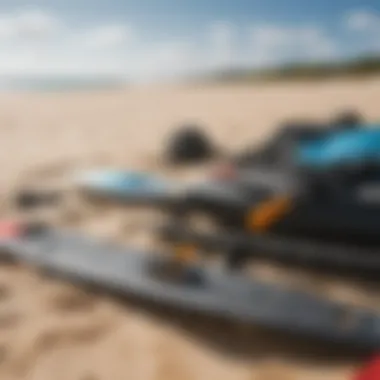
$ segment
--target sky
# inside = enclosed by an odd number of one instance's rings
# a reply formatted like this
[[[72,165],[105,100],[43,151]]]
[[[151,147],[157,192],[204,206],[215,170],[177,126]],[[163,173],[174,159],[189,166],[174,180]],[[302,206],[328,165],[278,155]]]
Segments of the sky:
[[[273,66],[291,62],[327,61],[345,59],[365,54],[380,54],[380,2],[373,0],[362,1],[352,0],[140,0],[0,0],[0,76],[37,76],[50,75],[73,76],[117,76],[129,81],[148,81],[165,79],[235,68],[252,68]]]

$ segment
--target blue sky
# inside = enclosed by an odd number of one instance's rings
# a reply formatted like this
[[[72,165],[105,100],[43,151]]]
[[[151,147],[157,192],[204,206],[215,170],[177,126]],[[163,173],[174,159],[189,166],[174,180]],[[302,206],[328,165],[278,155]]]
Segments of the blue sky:
[[[50,74],[104,75],[120,75],[127,78],[146,79],[165,78],[233,67],[256,67],[280,64],[291,61],[317,61],[334,60],[369,53],[380,53],[380,5],[379,1],[337,0],[322,1],[270,0],[263,1],[251,0],[78,0],[0,0],[0,75]]]

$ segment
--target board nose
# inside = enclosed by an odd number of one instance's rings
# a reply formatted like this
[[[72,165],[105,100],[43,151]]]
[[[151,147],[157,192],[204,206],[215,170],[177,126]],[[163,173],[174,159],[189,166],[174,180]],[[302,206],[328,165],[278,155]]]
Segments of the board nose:
[[[9,221],[1,221],[0,224],[0,239],[4,239],[15,238],[21,236],[24,232],[24,227],[21,222]]]
[[[360,371],[355,377],[353,380],[379,380],[380,378],[380,355],[376,357],[370,362],[370,363],[360,370]]]
[[[11,239],[19,238],[24,236],[39,235],[44,233],[48,229],[48,225],[42,222],[36,222],[24,223],[17,221],[0,221],[0,240]]]

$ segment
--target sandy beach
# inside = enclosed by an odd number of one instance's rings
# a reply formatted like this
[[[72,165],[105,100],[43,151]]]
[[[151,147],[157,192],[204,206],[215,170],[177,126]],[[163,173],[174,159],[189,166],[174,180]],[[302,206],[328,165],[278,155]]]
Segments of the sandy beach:
[[[234,325],[170,312],[119,301],[105,295],[93,294],[19,266],[0,265],[0,379],[9,380],[178,380],[346,380],[364,358],[293,337],[279,335],[255,327]],[[198,168],[184,171],[164,167],[160,161],[160,154],[166,137],[173,129],[186,122],[203,124],[210,135],[220,146],[233,150],[261,140],[273,131],[282,120],[297,118],[327,120],[337,112],[349,108],[357,109],[370,121],[380,120],[380,78],[369,78],[364,80],[335,80],[324,82],[306,82],[239,85],[136,87],[123,90],[98,92],[0,94],[0,182],[1,210],[4,217],[17,216],[10,202],[11,193],[27,185],[43,185],[66,180],[75,170],[96,167],[140,168],[159,172],[178,179],[195,179],[202,176],[206,168]],[[123,243],[132,243],[143,247],[152,246],[155,242],[144,226],[152,221],[150,213],[123,210],[116,208],[93,208],[79,203],[63,206],[52,216],[55,223],[67,225]],[[263,266],[258,272],[268,280],[283,280],[292,286],[307,289],[330,298],[380,309],[380,288],[372,285]]]

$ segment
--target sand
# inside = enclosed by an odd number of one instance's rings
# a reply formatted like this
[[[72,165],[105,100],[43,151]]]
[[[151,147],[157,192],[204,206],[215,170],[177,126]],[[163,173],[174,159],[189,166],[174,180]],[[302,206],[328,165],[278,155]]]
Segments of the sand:
[[[119,301],[104,295],[89,293],[26,268],[2,265],[0,269],[0,379],[115,380],[229,379],[234,380],[339,380],[348,379],[353,369],[359,366],[363,357],[292,337],[279,335],[258,328],[211,321]],[[284,119],[299,117],[327,120],[334,112],[352,107],[359,110],[371,121],[380,120],[380,78],[363,80],[338,80],[321,83],[294,83],[239,85],[145,87],[95,93],[27,94],[0,94],[0,181],[1,211],[4,216],[17,216],[9,200],[12,192],[26,185],[66,184],[66,178],[79,169],[101,166],[150,169],[181,179],[196,179],[208,169],[201,168],[184,171],[162,167],[159,157],[163,142],[172,129],[184,122],[198,122],[205,126],[214,140],[223,147],[233,150],[264,138]],[[55,223],[68,225],[121,242],[132,242],[143,247],[155,245],[155,241],[142,226],[154,220],[149,212],[126,212],[116,208],[95,207],[70,198],[68,204],[48,213]],[[285,280],[292,286],[299,286],[335,299],[377,308],[380,304],[379,288],[374,285],[352,283],[329,277],[286,271],[263,265],[258,273],[269,281]]]

